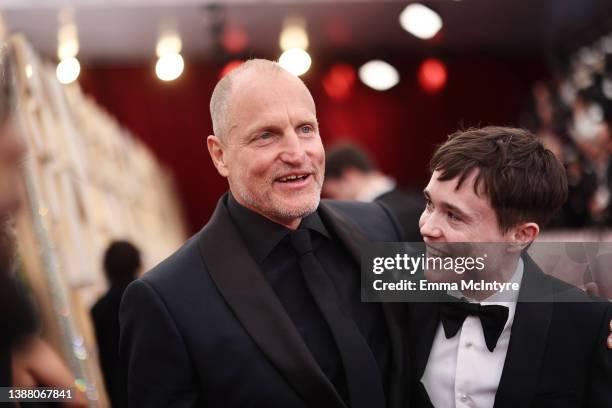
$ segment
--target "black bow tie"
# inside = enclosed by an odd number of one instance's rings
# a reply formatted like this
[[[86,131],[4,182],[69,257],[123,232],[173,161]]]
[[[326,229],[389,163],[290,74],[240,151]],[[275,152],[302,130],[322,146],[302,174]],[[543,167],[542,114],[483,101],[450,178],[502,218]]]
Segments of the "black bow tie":
[[[509,311],[508,307],[497,305],[481,305],[477,303],[469,303],[464,301],[441,302],[440,313],[440,317],[444,330],[446,338],[450,338],[454,337],[462,326],[464,321],[467,316],[475,316],[479,317],[482,326],[486,344],[489,351],[493,352],[506,323],[508,317]]]

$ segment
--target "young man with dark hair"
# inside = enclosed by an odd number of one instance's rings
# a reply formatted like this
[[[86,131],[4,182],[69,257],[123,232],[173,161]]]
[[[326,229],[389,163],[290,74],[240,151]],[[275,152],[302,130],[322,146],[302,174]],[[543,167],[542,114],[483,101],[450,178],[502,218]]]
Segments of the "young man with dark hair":
[[[612,308],[608,302],[591,301],[585,293],[543,273],[525,251],[538,235],[541,227],[551,219],[567,198],[567,182],[563,165],[534,136],[525,130],[499,127],[486,127],[454,133],[435,153],[431,161],[432,178],[424,191],[427,204],[420,220],[421,232],[427,248],[454,243],[496,243],[506,247],[494,273],[510,281],[520,282],[520,291],[512,301],[498,301],[495,294],[461,302],[412,304],[409,310],[411,367],[417,391],[413,393],[414,406],[457,407],[612,407],[612,351],[605,348]],[[526,296],[535,294],[552,302],[529,302]],[[489,329],[496,324],[499,329],[492,337]],[[570,298],[581,302],[563,302]]]

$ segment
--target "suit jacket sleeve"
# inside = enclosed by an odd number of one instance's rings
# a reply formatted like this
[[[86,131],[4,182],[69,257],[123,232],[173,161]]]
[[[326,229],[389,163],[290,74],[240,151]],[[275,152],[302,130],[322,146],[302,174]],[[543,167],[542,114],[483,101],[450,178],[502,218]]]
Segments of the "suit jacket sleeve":
[[[610,321],[612,317],[612,305],[608,303],[606,305],[600,332],[598,336],[598,340],[593,353],[593,357],[590,384],[587,397],[589,400],[589,407],[594,408],[612,407],[612,350],[608,349],[606,345],[606,341],[610,331]]]
[[[384,203],[380,202],[376,202],[386,215],[387,216],[394,231],[395,237],[395,241],[400,242],[406,240],[406,235],[400,224],[395,216],[391,211]]]
[[[196,380],[190,363],[185,345],[172,317],[162,299],[151,284],[142,279],[134,282],[128,286],[122,300],[119,316],[121,330],[120,339],[120,357],[127,402],[128,407],[192,407],[199,406]]]

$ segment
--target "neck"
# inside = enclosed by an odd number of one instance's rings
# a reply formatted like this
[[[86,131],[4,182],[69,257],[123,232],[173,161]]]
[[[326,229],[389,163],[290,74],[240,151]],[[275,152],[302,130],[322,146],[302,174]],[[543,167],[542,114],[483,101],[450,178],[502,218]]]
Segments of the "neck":
[[[505,283],[511,280],[517,268],[519,257],[514,256],[507,259],[503,259],[499,264],[493,265],[489,268],[486,268],[481,271],[475,270],[470,275],[469,279],[474,281],[481,282],[479,281]],[[462,292],[467,297],[476,300],[481,301],[488,298],[497,292],[493,290],[487,291],[475,291],[467,290]]]
[[[272,218],[266,217],[275,222],[282,225],[291,230],[297,230],[303,218],[299,218],[286,221],[276,220]],[[267,215],[261,214],[265,216]]]

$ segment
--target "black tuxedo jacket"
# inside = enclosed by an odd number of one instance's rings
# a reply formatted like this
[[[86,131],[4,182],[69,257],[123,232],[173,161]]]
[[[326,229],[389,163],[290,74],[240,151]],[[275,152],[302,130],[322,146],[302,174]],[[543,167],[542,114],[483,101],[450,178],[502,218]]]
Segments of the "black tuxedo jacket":
[[[606,343],[612,311],[610,303],[603,301],[590,301],[584,292],[557,279],[544,274],[528,255],[524,255],[524,272],[505,362],[494,404],[494,408],[545,408],[612,407],[612,350],[607,350]],[[437,303],[416,303],[410,305],[408,313],[409,347],[413,384],[412,407],[432,407],[421,381],[439,322]],[[536,294],[539,299],[548,298],[554,301],[545,303],[523,302],[519,300],[529,298],[533,299]],[[554,302],[573,298],[576,302]]]
[[[375,199],[376,202],[383,203],[391,212],[396,218],[400,224],[403,230],[403,241],[410,242],[421,242],[422,238],[419,227],[419,220],[422,213],[425,208],[425,201],[422,193],[412,192],[402,190],[395,188],[393,190],[381,195]]]
[[[122,301],[120,313],[121,334],[120,354],[126,378],[129,407],[157,407],[345,407],[344,403],[316,362],[284,309],[245,246],[227,211],[225,195],[220,201],[208,224],[175,253],[127,288]],[[323,201],[318,210],[324,224],[359,262],[359,246],[368,241],[398,241],[400,232],[389,213],[378,204]],[[404,407],[404,340],[390,304],[384,308],[393,355],[388,396],[389,406]]]

